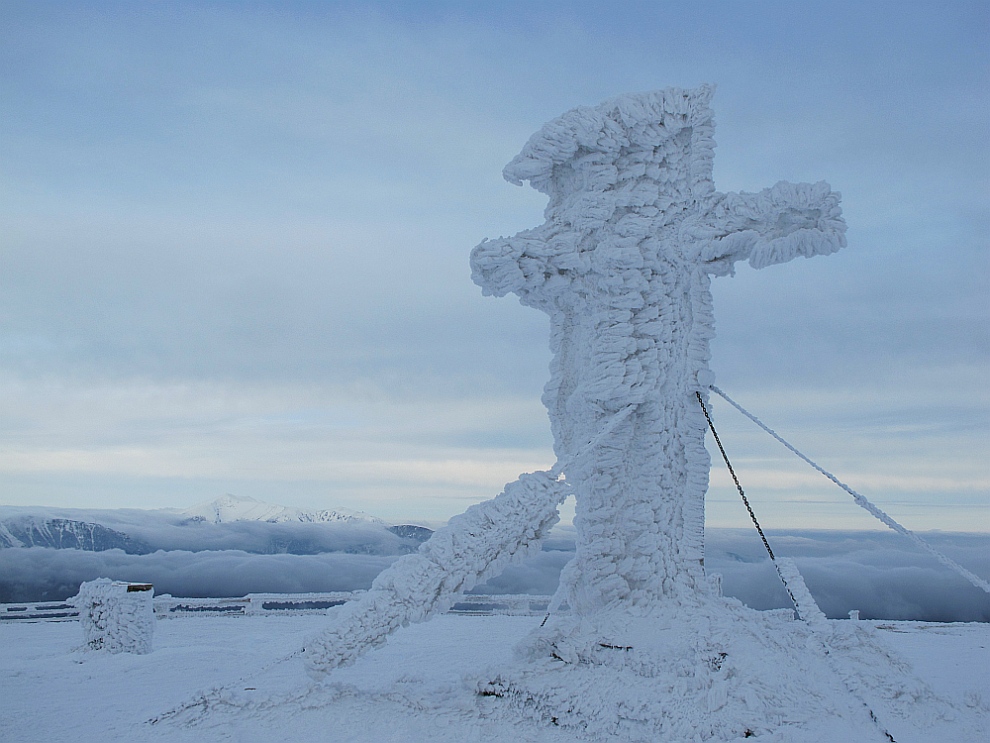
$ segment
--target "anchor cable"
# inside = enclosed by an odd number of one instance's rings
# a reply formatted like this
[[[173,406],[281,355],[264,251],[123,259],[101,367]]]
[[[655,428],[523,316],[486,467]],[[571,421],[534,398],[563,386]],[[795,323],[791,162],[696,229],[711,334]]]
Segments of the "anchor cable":
[[[700,392],[695,392],[717,445],[739,493],[760,536],[781,581],[799,617],[807,620],[809,617],[801,617],[801,608],[785,578],[779,566],[771,548],[743,490],[721,442]],[[838,671],[833,662],[830,647],[826,640],[819,638],[826,662],[830,663],[849,693],[863,706],[880,734],[890,743],[896,743],[895,739],[870,706],[862,697],[846,675]],[[712,386],[716,392],[722,393]]]
[[[734,482],[737,490],[761,539],[780,580],[797,612],[801,614],[800,606],[797,600],[783,575],[770,545],[743,489],[718,435],[700,392],[696,391],[696,395],[709,427],[723,459]]]
[[[751,506],[746,496],[718,435],[706,406],[699,391],[696,395],[719,450],[731,476],[735,484],[737,490],[756,528],[769,555],[771,560],[775,560],[774,554]]]
[[[711,385],[710,389],[793,453],[843,490],[853,497],[854,502],[890,528],[908,538],[918,546],[928,552],[939,562],[960,575],[976,587],[990,594],[990,584],[936,549],[916,534],[900,524],[864,496],[854,490],[798,450],[746,409],[741,406],[715,385]]]

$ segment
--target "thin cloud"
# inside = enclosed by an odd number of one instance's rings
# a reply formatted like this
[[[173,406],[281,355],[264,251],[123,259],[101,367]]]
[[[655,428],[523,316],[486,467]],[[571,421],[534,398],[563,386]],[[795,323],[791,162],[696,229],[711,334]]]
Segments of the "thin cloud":
[[[701,7],[541,6],[449,8],[419,3],[320,8],[288,3],[283,10],[183,7],[165,14],[104,4],[23,6],[0,28],[0,55],[11,73],[0,80],[4,271],[0,279],[0,499],[10,502],[116,503],[175,506],[230,491],[446,519],[470,501],[493,496],[522,470],[550,466],[548,424],[538,400],[548,362],[546,318],[511,301],[483,298],[470,281],[466,254],[481,240],[540,224],[543,197],[502,183],[500,169],[543,122],[567,109],[625,91],[718,82],[716,182],[721,190],[764,188],[779,179],[826,180],[843,192],[850,246],[833,257],[714,281],[717,332],[712,363],[720,385],[790,431],[814,433],[808,452],[834,463],[839,476],[896,497],[944,502],[927,523],[970,529],[974,507],[986,506],[985,383],[990,352],[983,173],[985,45],[977,32],[987,12],[980,4],[915,3],[895,10],[849,2],[755,9],[721,1]],[[801,475],[765,467],[750,480],[772,499],[825,496]],[[766,458],[747,438],[739,460]]]

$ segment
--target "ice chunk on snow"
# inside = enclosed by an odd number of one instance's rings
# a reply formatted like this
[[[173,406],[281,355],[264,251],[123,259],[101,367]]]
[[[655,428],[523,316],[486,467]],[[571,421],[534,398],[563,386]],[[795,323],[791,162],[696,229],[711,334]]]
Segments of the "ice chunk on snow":
[[[143,654],[151,652],[154,628],[153,589],[149,584],[133,584],[101,578],[96,580],[82,583],[78,595],[70,600],[80,610],[80,620],[87,646],[91,649],[107,651],[113,653],[125,652]]]
[[[825,614],[821,611],[807,587],[800,573],[796,564],[792,559],[778,556],[774,561],[778,574],[795,604],[798,614],[801,618],[814,628],[822,628],[828,625]]]

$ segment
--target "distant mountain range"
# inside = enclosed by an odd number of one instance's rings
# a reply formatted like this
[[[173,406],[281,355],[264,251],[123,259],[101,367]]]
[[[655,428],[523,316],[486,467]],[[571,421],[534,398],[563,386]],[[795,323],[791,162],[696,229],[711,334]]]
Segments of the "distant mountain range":
[[[150,551],[123,533],[100,524],[62,518],[44,518],[16,517],[0,521],[0,548],[9,548],[38,546],[59,549],[77,549],[89,551],[102,551],[112,549],[120,549],[132,554],[142,554]]]
[[[401,554],[412,551],[433,534],[424,527],[406,524],[393,525],[365,513],[340,509],[305,510],[227,494],[214,500],[184,510],[172,509],[145,510],[129,509],[108,510],[0,507],[0,548],[46,547],[56,549],[75,549],[95,552],[118,549],[130,554],[146,554],[160,550],[238,550],[261,554],[319,554],[329,552],[376,554]]]
[[[388,527],[387,522],[362,512],[343,509],[308,511],[286,506],[266,503],[250,497],[227,494],[210,502],[201,504],[179,512],[193,520],[205,521],[216,524],[238,521],[254,521],[270,523],[300,522],[305,523],[373,523]]]

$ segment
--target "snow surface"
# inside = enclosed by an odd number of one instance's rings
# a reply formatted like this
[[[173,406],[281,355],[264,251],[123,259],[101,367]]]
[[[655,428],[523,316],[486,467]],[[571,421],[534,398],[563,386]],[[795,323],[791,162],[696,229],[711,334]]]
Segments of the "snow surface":
[[[445,615],[393,636],[385,647],[334,673],[332,684],[311,684],[295,652],[327,622],[322,615],[293,616],[191,617],[157,621],[153,653],[142,655],[85,652],[78,622],[0,624],[0,739],[31,741],[75,740],[79,743],[103,743],[108,740],[149,741],[294,741],[440,743],[510,743],[596,740],[582,733],[517,716],[496,697],[477,696],[475,688],[512,659],[512,647],[540,623],[535,617]],[[905,705],[919,677],[932,689],[913,716],[880,707],[877,712],[899,743],[973,743],[990,738],[990,625],[830,621],[846,630],[864,629],[877,635],[876,642],[904,658],[890,684],[903,689]],[[826,717],[807,721],[804,729],[791,738],[760,734],[746,741],[872,741],[871,732],[836,737]],[[856,658],[837,662],[839,670],[864,671]],[[825,691],[837,684],[835,672],[819,684]],[[768,663],[761,669],[768,676],[784,671]],[[621,735],[597,737],[601,741],[625,741]]]

